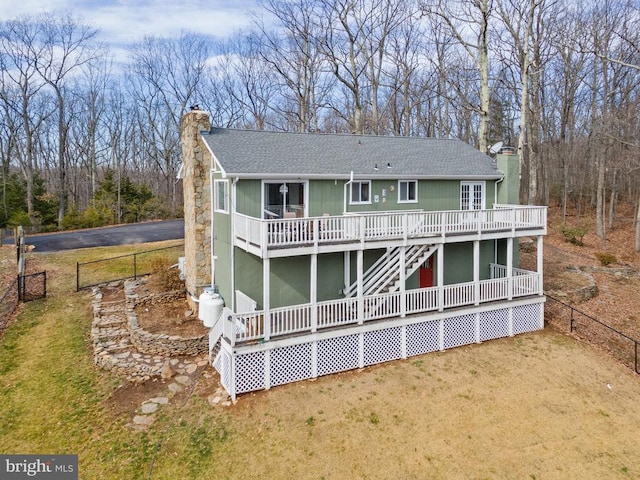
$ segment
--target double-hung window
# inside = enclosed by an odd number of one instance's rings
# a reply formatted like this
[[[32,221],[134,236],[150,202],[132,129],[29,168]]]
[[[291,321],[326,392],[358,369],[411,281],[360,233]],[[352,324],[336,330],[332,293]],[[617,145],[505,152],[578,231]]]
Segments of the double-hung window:
[[[417,196],[418,182],[415,180],[400,180],[398,183],[398,203],[417,203]]]
[[[353,181],[351,184],[351,190],[350,203],[353,204],[371,203],[370,196],[370,181]]]
[[[228,185],[229,185],[228,180],[224,179],[220,180],[214,180],[214,210],[218,212],[225,213],[229,214],[228,202],[229,204]]]

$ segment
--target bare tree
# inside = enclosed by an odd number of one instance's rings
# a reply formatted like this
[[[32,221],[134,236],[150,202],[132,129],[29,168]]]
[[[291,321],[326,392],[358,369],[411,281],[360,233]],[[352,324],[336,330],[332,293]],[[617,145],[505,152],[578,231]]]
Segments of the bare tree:
[[[30,45],[29,52],[34,59],[34,67],[45,83],[53,90],[57,108],[58,123],[57,127],[58,139],[58,157],[57,166],[59,174],[58,197],[58,224],[61,229],[67,201],[66,159],[67,139],[69,128],[69,120],[65,111],[66,90],[70,82],[70,78],[85,65],[99,57],[101,49],[94,43],[97,30],[82,24],[69,14],[60,17],[48,14],[44,14],[32,20],[41,26],[39,34]]]
[[[159,186],[159,191],[169,202],[173,210],[179,207],[174,179],[177,166],[180,162],[179,133],[180,118],[186,112],[189,105],[199,102],[196,97],[200,83],[204,81],[208,71],[207,63],[211,52],[211,39],[205,36],[183,31],[178,38],[147,37],[131,47],[133,75],[130,79],[131,94],[138,106],[138,131],[145,142],[146,156],[159,171],[163,180]]]
[[[479,115],[478,132],[478,147],[483,153],[488,153],[488,129],[490,102],[489,77],[490,66],[489,61],[488,34],[493,0],[452,1],[448,0],[438,0],[434,2],[423,1],[422,7],[425,14],[438,17],[448,28],[450,33],[463,48],[475,64],[479,77],[479,104],[467,106]]]
[[[27,213],[33,224],[35,220],[34,199],[34,178],[37,166],[36,147],[35,140],[45,121],[53,112],[45,91],[45,84],[37,70],[37,56],[46,54],[44,46],[40,41],[42,25],[28,18],[3,22],[0,26],[0,52],[1,97],[5,115],[13,140],[13,150],[26,184],[26,195]]]
[[[318,15],[316,2],[312,0],[285,1],[281,0],[269,0],[264,3],[264,8],[276,18],[283,29],[275,31],[265,26],[261,19],[256,18],[255,23],[260,32],[258,51],[266,65],[270,66],[280,79],[281,87],[280,93],[285,100],[283,115],[293,123],[292,128],[300,132],[318,131],[319,125],[319,111],[325,103],[325,99],[331,86],[328,76],[324,72],[323,60],[317,42],[321,34],[315,19]],[[291,104],[293,108],[287,108],[287,104]]]

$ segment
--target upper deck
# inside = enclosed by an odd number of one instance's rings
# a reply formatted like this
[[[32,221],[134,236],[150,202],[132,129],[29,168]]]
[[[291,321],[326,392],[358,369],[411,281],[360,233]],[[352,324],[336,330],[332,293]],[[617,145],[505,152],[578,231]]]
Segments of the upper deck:
[[[263,219],[236,214],[233,221],[233,233],[234,245],[262,258],[280,257],[344,251],[391,246],[429,243],[433,244],[495,239],[546,234],[546,220],[547,207],[541,206],[497,205],[492,209],[481,210],[429,211],[393,211],[335,216],[275,219]]]

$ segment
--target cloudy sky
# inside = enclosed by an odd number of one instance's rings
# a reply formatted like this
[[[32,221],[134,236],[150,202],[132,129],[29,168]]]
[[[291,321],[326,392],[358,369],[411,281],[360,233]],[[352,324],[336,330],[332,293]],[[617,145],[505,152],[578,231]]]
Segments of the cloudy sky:
[[[186,30],[226,37],[235,30],[248,27],[251,22],[249,12],[256,9],[257,0],[0,0],[0,20],[6,20],[23,15],[33,15],[58,10],[70,11],[76,17],[81,18],[83,22],[101,30],[101,38],[115,50],[130,42],[138,40],[147,35],[173,36],[182,30]]]

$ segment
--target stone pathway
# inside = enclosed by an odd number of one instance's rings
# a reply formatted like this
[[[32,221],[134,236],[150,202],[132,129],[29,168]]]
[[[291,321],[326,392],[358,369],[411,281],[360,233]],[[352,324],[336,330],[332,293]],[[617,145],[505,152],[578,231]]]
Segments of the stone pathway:
[[[130,340],[125,299],[106,302],[102,301],[103,295],[99,288],[93,290],[93,319],[91,331],[94,354],[94,362],[97,366],[121,376],[133,383],[143,383],[155,377],[168,381],[166,395],[147,399],[136,411],[130,426],[141,431],[153,424],[156,413],[161,406],[167,405],[176,394],[193,387],[200,374],[211,375],[206,372],[202,373],[209,363],[206,355],[190,357],[173,358],[141,353],[137,351]],[[211,406],[230,406],[232,402],[223,387],[218,387],[215,393],[208,398]]]

